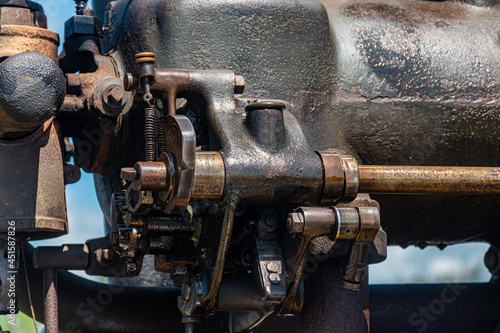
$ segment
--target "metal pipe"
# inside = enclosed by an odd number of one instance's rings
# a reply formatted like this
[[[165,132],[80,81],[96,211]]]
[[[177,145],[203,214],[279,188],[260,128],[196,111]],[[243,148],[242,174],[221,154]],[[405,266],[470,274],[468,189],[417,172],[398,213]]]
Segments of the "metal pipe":
[[[57,289],[56,285],[57,281],[57,269],[53,267],[43,269],[44,300],[44,307],[45,329],[45,333],[59,333],[58,324],[58,306]]]
[[[423,194],[439,194],[446,195],[450,194],[463,195],[483,195],[500,194],[500,168],[486,167],[441,167],[419,166],[369,166],[359,165],[359,193],[376,193]]]

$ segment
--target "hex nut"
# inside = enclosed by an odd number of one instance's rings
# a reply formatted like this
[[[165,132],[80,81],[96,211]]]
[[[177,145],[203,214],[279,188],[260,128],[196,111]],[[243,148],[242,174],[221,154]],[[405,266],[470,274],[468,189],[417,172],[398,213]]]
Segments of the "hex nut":
[[[83,35],[93,35],[102,38],[104,37],[103,28],[103,21],[97,17],[84,15],[75,15],[65,22],[65,39],[76,36]]]
[[[126,193],[127,205],[127,209],[132,213],[138,215],[146,215],[152,208],[154,203],[154,199],[151,191],[137,191],[132,188],[132,186],[128,186]]]
[[[106,106],[113,110],[116,109],[119,114],[126,103],[126,97],[124,88],[120,85],[115,84],[111,84],[104,89],[102,93],[102,99]]]
[[[287,228],[289,232],[289,233],[296,234],[300,234],[303,232],[305,223],[304,221],[304,217],[302,213],[294,212],[290,214],[289,215],[287,221]]]
[[[273,273],[277,273],[279,268],[276,262],[268,262],[266,266],[268,272]]]
[[[126,92],[122,82],[119,78],[110,76],[104,78],[100,81],[95,89],[91,100],[93,109],[100,113],[98,114],[110,117],[116,117],[129,111],[132,105],[133,101],[131,93]]]
[[[125,92],[122,87],[115,86],[110,89],[107,94],[108,102],[108,103],[113,104],[120,104],[122,101],[125,95]]]

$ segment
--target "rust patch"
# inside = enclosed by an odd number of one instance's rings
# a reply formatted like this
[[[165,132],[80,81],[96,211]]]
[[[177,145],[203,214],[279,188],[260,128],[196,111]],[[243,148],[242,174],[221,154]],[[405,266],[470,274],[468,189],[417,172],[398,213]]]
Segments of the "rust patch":
[[[15,25],[0,25],[0,58],[9,57],[24,52],[37,52],[47,56],[55,62],[58,63],[58,58],[57,51],[59,44],[59,35],[47,29],[35,27]]]

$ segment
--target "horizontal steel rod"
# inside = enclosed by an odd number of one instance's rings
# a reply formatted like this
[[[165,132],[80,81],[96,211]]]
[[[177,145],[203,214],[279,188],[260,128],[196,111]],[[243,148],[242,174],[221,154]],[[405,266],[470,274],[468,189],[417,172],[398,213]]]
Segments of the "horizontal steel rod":
[[[392,193],[415,194],[440,194],[447,195],[451,194],[462,195],[483,195],[500,194],[500,168],[486,167],[440,167],[418,166],[369,166],[359,165],[359,193],[384,193],[388,194]]]

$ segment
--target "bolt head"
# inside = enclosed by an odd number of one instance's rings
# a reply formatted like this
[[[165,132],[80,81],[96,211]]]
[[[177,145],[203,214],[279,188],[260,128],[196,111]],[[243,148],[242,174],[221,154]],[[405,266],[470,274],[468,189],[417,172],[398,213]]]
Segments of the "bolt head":
[[[279,274],[275,273],[271,273],[269,276],[269,281],[273,284],[279,284],[281,282],[281,278],[280,278]]]
[[[137,270],[137,266],[136,263],[130,262],[128,264],[127,262],[126,269],[128,273],[132,273],[136,271]]]
[[[123,87],[116,85],[112,85],[108,87],[102,92],[102,99],[105,104],[109,107],[115,109],[120,109],[126,101],[125,102],[126,95],[125,97],[125,92]]]
[[[266,267],[268,271],[268,272],[273,273],[277,273],[279,268],[277,263],[275,262],[268,262],[266,266]]]
[[[304,222],[304,218],[303,214],[298,212],[294,212],[294,213],[289,214],[287,221],[287,228],[289,232],[289,233],[296,234],[300,234],[303,232],[305,223]]]
[[[108,98],[111,103],[115,103],[117,104],[121,103],[123,99],[125,96],[125,91],[120,87],[113,87],[108,93]]]

